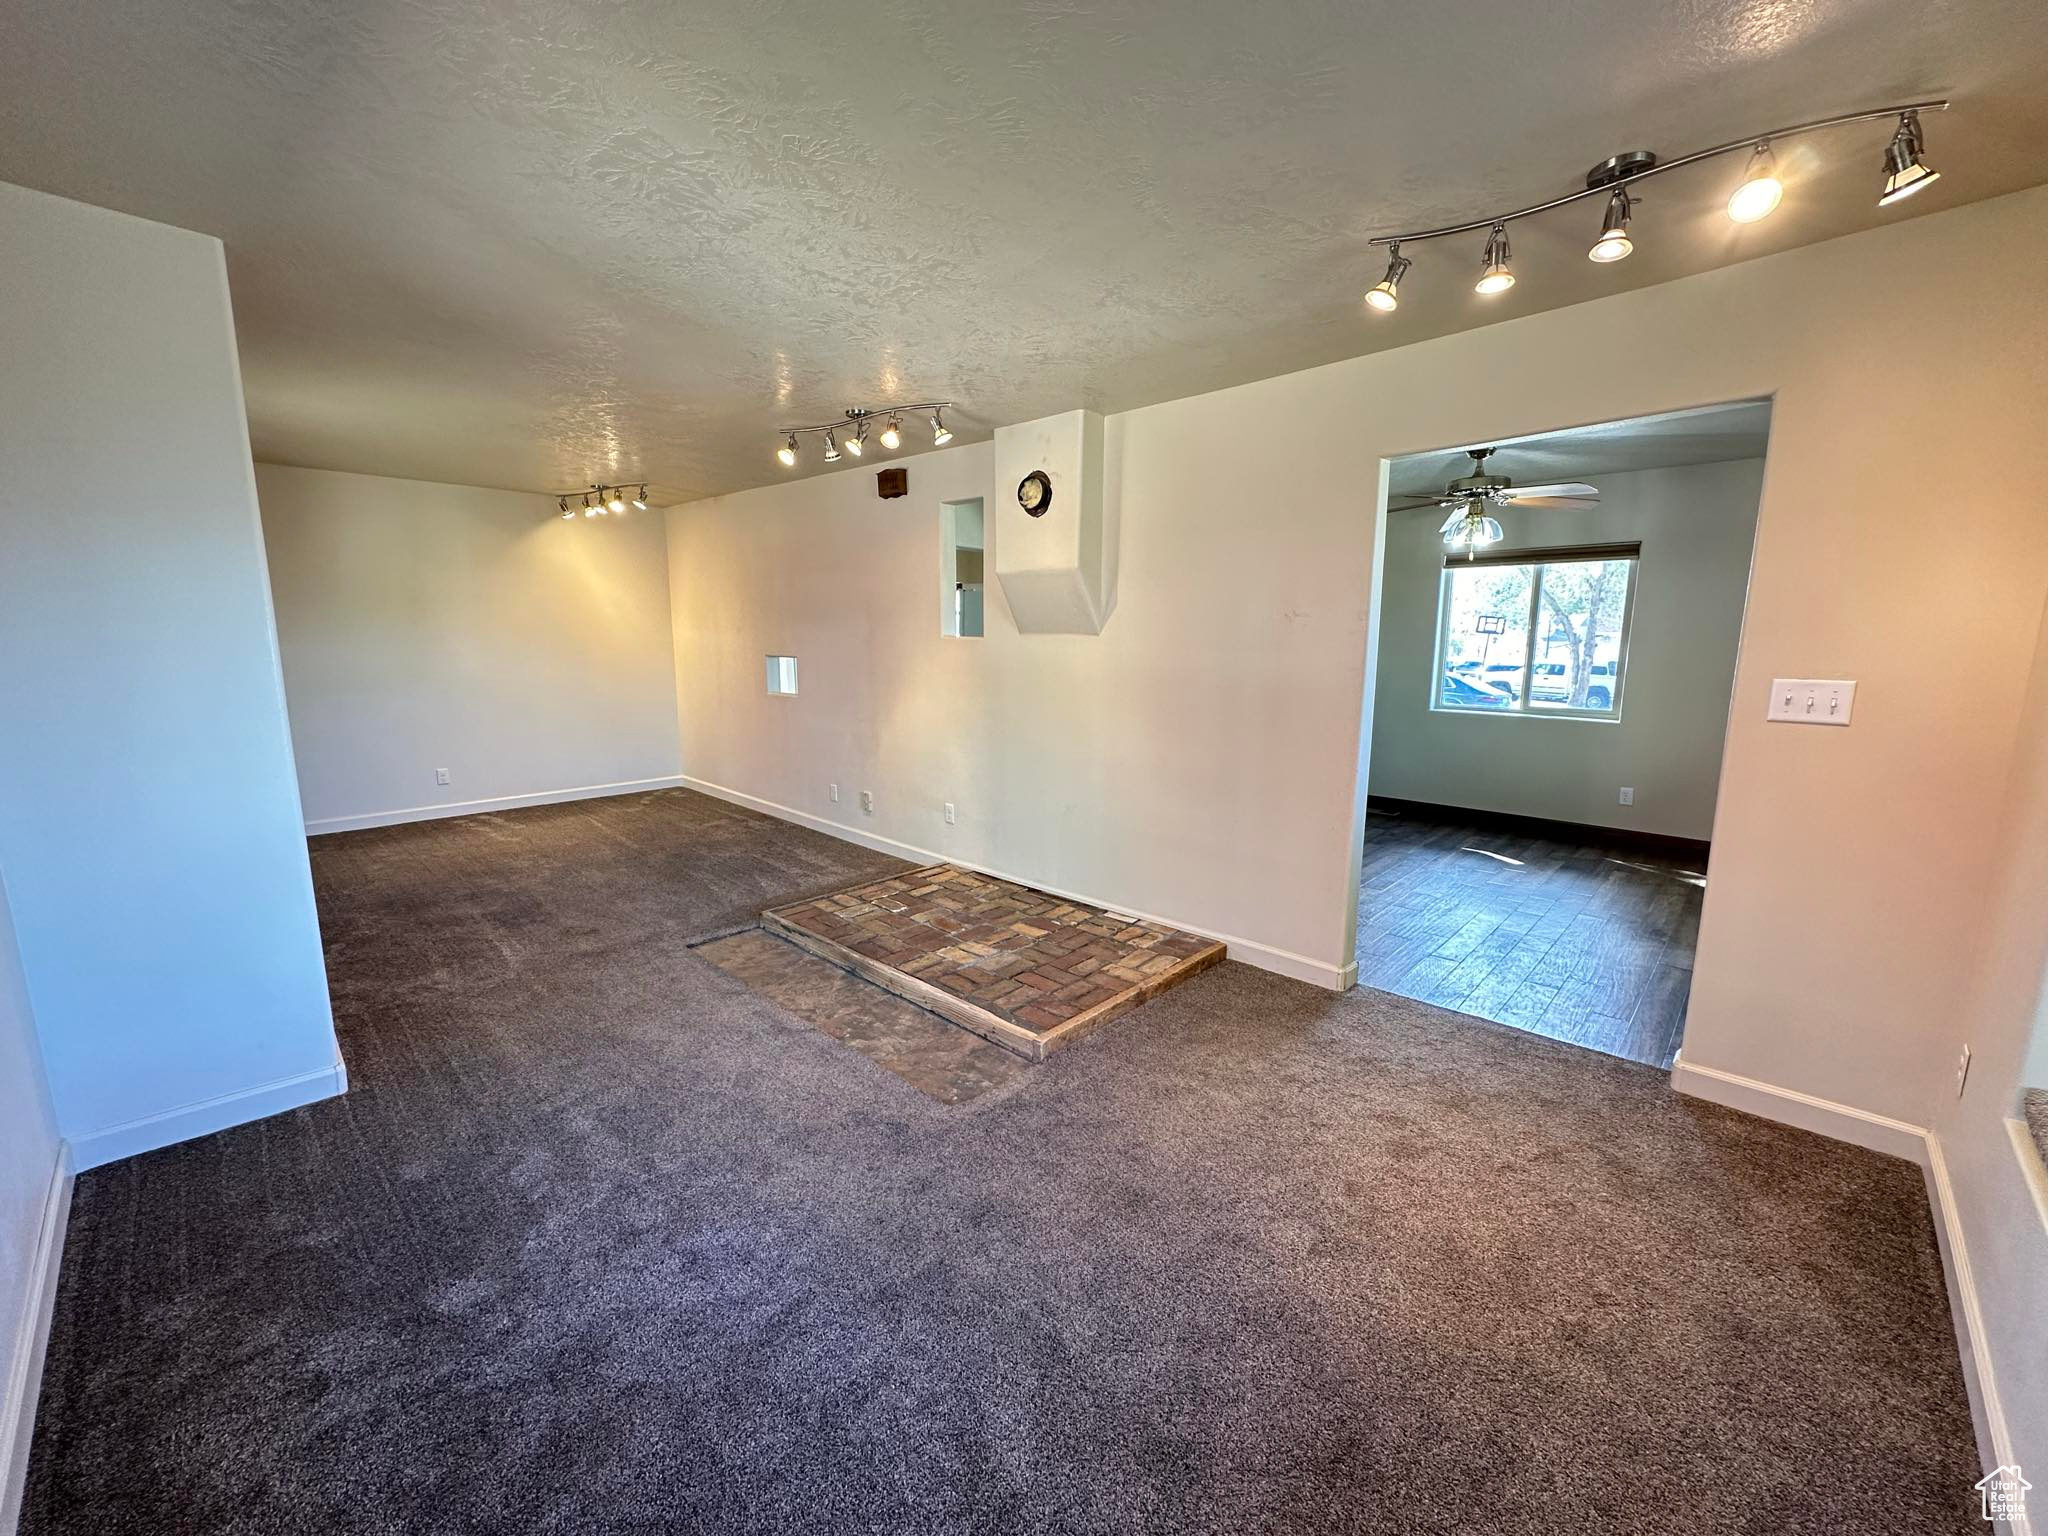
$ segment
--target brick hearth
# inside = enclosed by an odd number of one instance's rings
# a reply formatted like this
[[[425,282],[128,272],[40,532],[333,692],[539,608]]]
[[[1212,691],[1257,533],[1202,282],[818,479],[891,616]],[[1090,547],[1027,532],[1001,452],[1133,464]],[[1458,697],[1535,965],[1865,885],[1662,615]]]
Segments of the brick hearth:
[[[769,929],[1034,1061],[1224,958],[1224,944],[1150,921],[1128,917],[955,866],[933,865],[762,914]]]

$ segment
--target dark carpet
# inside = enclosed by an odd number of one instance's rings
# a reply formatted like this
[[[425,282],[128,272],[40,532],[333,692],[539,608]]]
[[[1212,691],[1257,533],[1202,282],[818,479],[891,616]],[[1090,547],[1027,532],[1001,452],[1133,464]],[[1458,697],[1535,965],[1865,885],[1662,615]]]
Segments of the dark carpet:
[[[1975,1451],[1920,1173],[1901,1163],[1676,1097],[1656,1071],[1378,993],[1338,997],[1231,963],[1191,981],[975,1104],[942,1106],[695,957],[683,941],[890,866],[875,854],[675,791],[318,839],[314,861],[352,1093],[341,1099],[89,1173],[79,1179],[29,1477],[28,1535],[191,1532],[1974,1532]]]

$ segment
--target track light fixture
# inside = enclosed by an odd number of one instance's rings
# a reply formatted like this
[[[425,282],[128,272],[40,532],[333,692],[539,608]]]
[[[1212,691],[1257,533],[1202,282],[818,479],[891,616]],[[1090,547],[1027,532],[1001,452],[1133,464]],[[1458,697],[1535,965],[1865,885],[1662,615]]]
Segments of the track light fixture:
[[[1515,283],[1507,225],[1593,196],[1607,199],[1601,234],[1587,254],[1596,263],[1613,263],[1634,250],[1628,227],[1639,196],[1632,190],[1638,181],[1723,155],[1748,152],[1745,174],[1726,202],[1728,215],[1735,223],[1752,223],[1769,215],[1780,204],[1784,190],[1772,149],[1775,141],[1850,124],[1896,118],[1896,130],[1883,158],[1886,178],[1878,206],[1889,206],[1929,186],[1940,175],[1925,162],[1920,114],[1944,110],[1951,104],[1945,99],[1907,103],[1832,116],[1752,135],[1666,160],[1647,150],[1631,150],[1610,158],[1586,173],[1585,187],[1527,207],[1435,229],[1374,236],[1368,244],[1389,247],[1387,275],[1364,296],[1367,306],[1383,315],[1399,308],[1398,286],[1413,263],[1400,254],[1403,243],[1435,240],[1484,230],[1488,232],[1476,292],[1484,296],[1503,292]]]
[[[1490,295],[1506,291],[1514,285],[1515,278],[1511,268],[1512,256],[1504,225],[1496,222],[1489,236],[1483,256],[1483,271],[1473,290],[1482,295]]]
[[[1738,223],[1753,223],[1767,216],[1776,209],[1782,199],[1783,187],[1778,175],[1774,154],[1768,141],[1762,141],[1753,150],[1742,180],[1728,199],[1727,212],[1731,220]]]
[[[574,520],[580,512],[585,519],[609,515],[622,515],[630,508],[642,511],[649,510],[647,485],[643,483],[637,487],[596,484],[585,490],[557,494],[558,513],[563,519]]]
[[[1626,188],[1617,188],[1611,195],[1603,218],[1601,233],[1588,252],[1589,259],[1596,263],[1611,263],[1625,258],[1633,251],[1633,243],[1626,231],[1632,215],[1632,201]]]
[[[952,406],[949,400],[878,408],[848,407],[839,421],[781,429],[783,441],[774,454],[784,468],[798,465],[801,434],[818,434],[823,438],[825,462],[838,462],[842,451],[856,458],[862,457],[869,442],[869,423],[878,417],[886,423],[873,440],[883,449],[891,452],[902,446],[901,417],[910,412],[930,412],[933,446],[943,446],[954,436],[944,423],[942,411]],[[837,434],[847,433],[843,441]]]
[[[1877,206],[1892,205],[1924,189],[1939,177],[1940,173],[1927,166],[1923,158],[1923,143],[1917,109],[1901,111],[1899,123],[1885,156],[1886,182]]]
[[[1413,263],[1400,255],[1398,241],[1392,245],[1387,271],[1382,280],[1365,294],[1365,302],[1374,309],[1389,313],[1398,307],[1398,286],[1402,277]]]

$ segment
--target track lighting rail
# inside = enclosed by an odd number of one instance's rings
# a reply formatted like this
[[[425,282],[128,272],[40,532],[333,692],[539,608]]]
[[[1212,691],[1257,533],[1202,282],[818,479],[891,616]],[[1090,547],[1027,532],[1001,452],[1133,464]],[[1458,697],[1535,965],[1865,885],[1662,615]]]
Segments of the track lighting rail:
[[[1756,133],[1634,170],[1622,166],[1608,179],[1596,180],[1591,176],[1587,187],[1504,214],[1490,215],[1433,229],[1371,237],[1369,246],[1388,246],[1424,241],[1487,230],[1591,198],[1609,196],[1615,187],[1635,184],[1666,172],[1726,154],[1756,149],[1760,145],[1837,126],[1946,109],[1951,105],[1948,99],[1933,99],[1835,115]]]
[[[904,415],[919,411],[952,409],[953,402],[949,400],[898,404],[874,408],[853,407],[846,410],[838,420],[814,425],[781,428],[777,435],[785,436],[826,431],[842,431],[862,421],[891,416]]]
[[[624,515],[629,507],[644,512],[649,510],[646,484],[611,485],[598,483],[583,489],[556,494],[559,515],[564,519],[573,519],[579,514],[586,518],[613,514]]]
[[[801,434],[823,434],[824,461],[838,463],[842,451],[855,458],[861,458],[867,445],[869,424],[878,421],[885,423],[875,440],[884,450],[893,451],[902,444],[901,418],[914,413],[927,413],[933,446],[944,446],[953,436],[944,421],[943,411],[952,407],[950,399],[867,407],[847,407],[838,421],[779,429],[778,436],[784,439],[774,455],[785,468],[797,465]],[[843,445],[838,437],[845,433]]]

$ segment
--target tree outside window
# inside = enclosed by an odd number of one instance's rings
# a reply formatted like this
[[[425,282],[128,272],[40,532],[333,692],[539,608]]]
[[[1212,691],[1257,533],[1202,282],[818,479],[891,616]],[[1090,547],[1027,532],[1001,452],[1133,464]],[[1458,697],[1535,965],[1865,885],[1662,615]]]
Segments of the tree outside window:
[[[1554,551],[1548,560],[1449,562],[1443,576],[1434,708],[1458,711],[1533,712],[1614,717],[1619,709],[1631,586],[1637,562],[1633,553],[1585,557]]]

